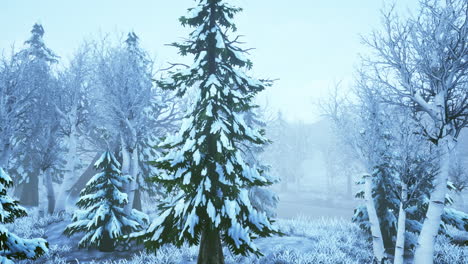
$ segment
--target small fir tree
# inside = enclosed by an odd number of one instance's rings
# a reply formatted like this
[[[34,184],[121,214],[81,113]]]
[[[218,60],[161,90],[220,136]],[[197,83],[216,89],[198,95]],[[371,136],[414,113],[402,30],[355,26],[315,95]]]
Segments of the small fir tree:
[[[7,264],[13,264],[12,259],[35,259],[48,252],[48,245],[47,241],[41,238],[27,239],[23,239],[12,233],[3,224],[13,223],[16,218],[27,216],[26,210],[18,204],[18,202],[7,195],[7,188],[10,188],[13,184],[11,178],[6,174],[2,168],[0,168],[0,201],[1,205],[0,210],[0,235],[0,263]]]
[[[154,177],[154,181],[161,183],[171,192],[179,192],[177,196],[163,202],[159,207],[160,215],[147,230],[130,235],[131,237],[144,242],[148,249],[155,250],[167,243],[182,246],[186,241],[190,245],[200,245],[198,259],[198,263],[220,264],[224,261],[221,241],[234,253],[244,255],[251,254],[262,255],[252,240],[258,237],[266,237],[279,233],[273,222],[264,212],[260,212],[253,207],[248,194],[248,189],[257,186],[267,186],[272,183],[262,175],[264,171],[257,163],[250,164],[244,160],[240,147],[241,143],[250,142],[260,145],[267,143],[262,130],[246,124],[244,114],[254,107],[252,101],[256,94],[263,90],[269,83],[251,78],[244,73],[252,68],[252,64],[244,55],[246,51],[237,46],[237,39],[230,40],[227,35],[237,29],[232,21],[234,15],[242,9],[228,5],[227,1],[213,0],[201,0],[196,8],[189,9],[190,14],[180,19],[182,25],[195,28],[187,42],[173,45],[179,48],[181,55],[194,54],[194,63],[190,68],[172,73],[170,78],[162,80],[159,84],[164,89],[177,90],[179,96],[183,96],[188,89],[194,89],[194,103],[185,118],[178,134],[167,138],[163,145],[168,151],[166,155],[156,161],[155,165],[164,172]]]
[[[79,248],[96,247],[102,251],[108,252],[114,250],[117,244],[117,239],[132,232],[141,230],[148,220],[146,215],[134,209],[131,215],[125,215],[123,207],[127,202],[127,195],[121,191],[124,184],[130,181],[129,175],[122,175],[119,168],[120,164],[116,159],[111,152],[107,151],[97,160],[94,166],[100,172],[90,179],[85,188],[81,191],[77,206],[81,209],[74,213],[71,224],[66,227],[64,233],[69,236],[75,233],[82,232],[86,233],[79,243]]]

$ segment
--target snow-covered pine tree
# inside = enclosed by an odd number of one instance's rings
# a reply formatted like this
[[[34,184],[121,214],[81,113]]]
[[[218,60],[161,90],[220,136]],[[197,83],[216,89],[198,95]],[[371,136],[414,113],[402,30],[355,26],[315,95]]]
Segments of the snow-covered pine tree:
[[[288,137],[288,131],[289,125],[285,119],[283,114],[280,110],[275,116],[273,121],[269,122],[267,128],[269,139],[273,141],[273,144],[268,145],[267,150],[262,156],[269,164],[274,164],[276,165],[271,167],[269,173],[275,178],[280,181],[280,190],[284,192],[288,191],[288,184],[291,172],[290,168],[291,164],[287,162],[284,162],[284,157],[291,155],[289,151],[291,148],[287,141]]]
[[[128,202],[126,194],[122,192],[124,183],[128,183],[131,178],[127,175],[122,175],[119,168],[120,164],[110,151],[106,151],[96,162],[94,166],[100,172],[90,179],[85,188],[81,191],[77,206],[81,209],[75,212],[72,219],[74,222],[67,226],[64,233],[69,236],[75,233],[84,232],[85,234],[79,243],[79,248],[92,247],[97,247],[99,250],[107,252],[114,250],[117,244],[117,239],[132,232],[141,231],[148,220],[147,216],[139,211],[133,210],[131,215],[125,215],[123,207]]]
[[[170,192],[175,191],[180,193],[171,200],[167,200],[160,205],[160,215],[146,231],[132,234],[131,238],[143,241],[148,249],[155,250],[168,242],[180,247],[186,242],[191,245],[200,244],[198,263],[220,264],[224,262],[221,240],[225,243],[233,253],[245,255],[252,253],[261,255],[259,249],[254,245],[252,240],[257,237],[266,237],[279,233],[272,220],[264,213],[254,209],[249,198],[248,189],[255,186],[267,186],[271,184],[263,175],[261,168],[255,165],[250,166],[244,161],[239,146],[241,142],[248,141],[264,145],[267,141],[259,129],[246,125],[243,115],[253,107],[252,101],[255,95],[264,89],[269,83],[249,78],[244,72],[251,69],[252,63],[244,57],[245,50],[237,46],[237,39],[229,40],[228,34],[237,30],[231,19],[242,9],[229,5],[227,1],[215,0],[201,0],[196,8],[189,9],[190,14],[180,19],[182,25],[196,28],[185,43],[174,43],[182,55],[193,54],[195,62],[190,68],[172,73],[171,77],[160,81],[159,85],[165,89],[177,90],[179,96],[183,96],[189,88],[196,86],[195,102],[184,119],[178,135],[168,137],[163,144],[168,151],[166,155],[156,161],[156,166],[165,171],[154,177],[154,181],[163,183]]]
[[[428,208],[428,198],[433,187],[431,184],[432,179],[436,170],[431,162],[424,162],[420,160],[412,170],[413,176],[407,187],[408,198],[405,203],[406,219],[406,224],[405,249],[406,253],[411,254],[417,244],[417,234],[419,234]],[[401,197],[398,197],[396,177],[389,174],[396,173],[386,165],[384,164],[374,170],[374,188],[373,193],[376,210],[378,215],[385,247],[387,254],[392,255],[395,249],[395,244],[397,237],[397,222]],[[448,194],[445,202],[446,206],[442,215],[441,220],[439,234],[449,235],[447,228],[450,226],[462,231],[468,231],[468,214],[449,207],[454,202]],[[359,205],[355,210],[352,220],[365,230],[370,231],[370,223],[365,205]],[[447,187],[452,191],[457,191],[457,187],[453,183],[449,183]],[[361,191],[355,195],[359,198],[363,198],[363,192]],[[364,184],[361,180],[358,184]],[[426,175],[433,175],[429,177]]]
[[[389,255],[393,255],[392,251],[394,248],[396,235],[399,201],[395,189],[395,177],[392,170],[386,166],[388,164],[382,164],[379,166],[375,167],[371,177],[373,184],[372,195],[381,231],[383,243],[387,254]],[[370,224],[366,205],[359,205],[354,211],[353,222],[358,223],[362,229],[370,231]],[[356,197],[363,199],[365,195],[364,190],[357,192]],[[365,180],[361,180],[357,183],[364,186]]]
[[[276,208],[279,201],[278,195],[270,189],[265,187],[255,186],[249,189],[249,195],[253,207],[259,211],[264,212],[270,217],[276,217]],[[262,165],[258,158],[264,151],[264,144],[258,144],[246,141],[245,144],[241,144],[240,147],[244,158],[247,164],[251,166],[257,166],[266,173],[262,174],[271,182],[278,182],[278,179],[274,178],[269,172],[270,166]],[[262,111],[257,107],[245,113],[244,119],[247,126],[260,128],[264,130],[267,124],[262,119]]]
[[[5,264],[14,264],[13,259],[35,259],[48,252],[48,245],[47,241],[41,238],[27,239],[23,239],[12,233],[3,224],[12,223],[17,218],[26,216],[27,214],[25,209],[19,205],[18,201],[11,198],[7,193],[7,189],[13,185],[13,181],[5,171],[0,167],[0,224],[0,263]]]
[[[25,50],[20,51],[16,56],[20,57],[24,60],[30,60],[40,65],[42,65],[48,69],[47,63],[57,63],[59,57],[50,49],[45,45],[43,38],[45,32],[43,27],[41,24],[35,23],[31,31],[31,38],[24,42],[27,46]]]

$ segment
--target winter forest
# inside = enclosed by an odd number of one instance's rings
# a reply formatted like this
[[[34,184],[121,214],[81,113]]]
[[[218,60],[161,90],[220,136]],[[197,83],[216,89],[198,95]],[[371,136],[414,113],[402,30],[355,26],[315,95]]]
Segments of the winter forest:
[[[328,38],[317,33],[302,40],[294,39],[295,27],[272,28],[285,23],[281,16],[274,17],[278,24],[263,23],[264,32],[251,22],[252,33],[244,35],[253,16],[263,17],[259,10],[248,13],[254,2],[242,0],[186,0],[176,4],[168,4],[167,27],[178,31],[173,35],[152,31],[152,18],[128,11],[126,17],[116,18],[123,24],[143,18],[149,31],[127,30],[99,31],[100,25],[90,23],[97,31],[77,34],[80,40],[71,47],[67,38],[47,31],[58,23],[41,23],[41,12],[50,17],[61,9],[25,7],[23,1],[12,1],[0,8],[0,17],[19,17],[4,24],[0,18],[0,243],[0,263],[186,264],[366,264],[463,264],[468,263],[468,1],[459,0],[372,1],[374,5],[365,10],[377,15],[376,22],[363,26],[352,21],[360,29],[351,36],[359,39],[359,49],[345,39],[346,33],[336,32],[338,42],[321,51],[320,59],[307,61],[316,69],[328,67],[327,60],[346,61],[338,49],[348,47],[357,58],[349,68],[350,77],[337,71],[334,80],[307,89],[309,94],[295,94],[296,98],[306,98],[306,105],[287,102],[288,95],[299,91],[287,86],[281,73],[309,78],[307,66],[294,64],[296,56],[309,56],[307,46]],[[275,71],[261,70],[255,60],[262,49],[267,50],[267,62],[278,66]],[[39,14],[23,33],[18,30],[23,10]],[[269,45],[248,45],[253,33],[258,40],[270,33],[279,43]],[[302,0],[285,5],[299,5],[280,11],[284,16],[301,17]],[[96,8],[83,3],[76,11],[84,25],[96,18],[78,11]],[[164,16],[166,1],[152,1],[159,6],[153,16]],[[151,33],[168,47],[153,53],[154,44]],[[109,12],[117,12],[124,1],[115,1],[104,8]],[[275,1],[259,1],[267,14]],[[329,23],[346,28],[339,18],[332,17]],[[73,31],[74,23],[62,21],[65,31]],[[66,47],[68,54],[61,54],[53,47]],[[168,6],[174,6],[179,17],[173,16]],[[169,60],[164,60],[166,50],[173,52]],[[134,1],[141,11],[146,7],[138,1]],[[285,45],[284,49],[274,50],[275,45]],[[274,60],[283,60],[288,63],[275,64]],[[283,89],[283,96],[272,93]],[[350,16],[361,17],[349,9]],[[340,6],[348,1],[333,1]],[[301,19],[314,19],[312,14]]]

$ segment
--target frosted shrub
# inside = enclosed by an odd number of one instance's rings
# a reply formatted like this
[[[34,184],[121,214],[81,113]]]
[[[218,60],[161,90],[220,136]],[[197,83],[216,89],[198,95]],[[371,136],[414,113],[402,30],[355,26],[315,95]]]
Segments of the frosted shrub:
[[[461,247],[450,243],[450,238],[443,236],[438,236],[436,241],[435,248],[435,258],[434,262],[437,264],[461,264],[468,263],[468,247]]]
[[[22,237],[28,238],[35,237],[45,237],[45,228],[50,225],[54,223],[58,223],[70,218],[70,214],[58,214],[48,215],[41,217],[39,216],[37,208],[28,209],[28,216],[26,217],[19,218],[13,223],[6,225],[7,229],[14,231],[17,234]]]
[[[256,241],[265,255],[259,258],[252,256],[245,257],[232,254],[224,248],[225,264],[351,264],[364,264],[371,263],[372,253],[371,245],[360,228],[346,219],[312,219],[304,217],[300,217],[295,219],[278,221],[279,228],[287,236],[260,239]],[[197,263],[198,248],[184,245],[180,248],[170,245],[163,246],[155,253],[143,251],[131,253],[127,259],[106,259],[102,256],[92,262],[77,262],[72,258],[68,257],[76,248],[65,245],[58,245],[51,242],[49,254],[35,261],[26,260],[17,263],[24,264],[136,264],[145,264],[149,263],[160,264],[180,264]],[[457,264],[468,263],[468,247],[462,247],[451,244],[449,238],[442,236],[437,238],[435,264]],[[37,218],[36,215],[20,219],[25,222],[24,230],[33,226],[35,222],[44,223],[59,218],[51,217]]]
[[[25,218],[20,218],[18,219],[13,223],[6,225],[7,229],[14,231],[16,234],[22,237],[26,238],[39,237],[43,237],[45,234],[45,230],[37,225],[36,219],[33,217],[23,217]]]
[[[155,263],[166,264],[177,264],[182,263],[183,259],[182,252],[176,248],[171,246],[163,247],[158,250],[156,254],[147,253],[143,253],[135,254],[132,258],[130,263],[133,264]]]
[[[309,258],[313,257],[315,262],[310,263],[328,263],[326,259],[332,259],[336,262],[329,263],[338,263],[347,259],[348,263],[365,263],[370,261],[372,252],[370,243],[364,239],[364,233],[358,226],[345,219],[329,219],[325,218],[317,219],[311,219],[304,217],[300,217],[290,220],[279,220],[278,223],[280,230],[290,236],[295,236],[304,237],[310,239],[310,245],[313,249],[307,251],[313,253]],[[286,258],[290,253],[284,253]],[[279,259],[281,256],[277,256]]]

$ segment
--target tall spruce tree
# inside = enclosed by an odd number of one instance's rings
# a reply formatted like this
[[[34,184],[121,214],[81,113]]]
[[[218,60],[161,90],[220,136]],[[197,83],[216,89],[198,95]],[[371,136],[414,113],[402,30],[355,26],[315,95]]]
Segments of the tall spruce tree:
[[[198,6],[189,10],[190,15],[180,18],[182,25],[196,28],[185,43],[174,43],[181,55],[194,54],[194,63],[190,68],[170,73],[172,77],[161,80],[159,84],[163,89],[177,90],[179,96],[183,96],[188,89],[195,89],[195,102],[185,117],[178,135],[168,137],[162,145],[168,150],[167,154],[154,163],[163,172],[152,179],[161,183],[171,192],[178,192],[177,196],[163,202],[159,207],[161,214],[146,231],[132,234],[131,237],[143,241],[148,249],[155,250],[168,242],[180,247],[185,241],[190,245],[200,245],[198,263],[220,264],[224,262],[222,247],[222,240],[234,254],[246,255],[250,253],[261,255],[259,249],[254,245],[252,240],[257,237],[265,237],[280,233],[265,213],[255,210],[249,198],[248,189],[255,186],[267,186],[271,184],[263,175],[263,171],[259,165],[245,162],[240,149],[240,143],[248,141],[259,145],[268,143],[261,129],[248,126],[245,121],[244,114],[254,107],[252,99],[270,83],[266,81],[260,81],[247,76],[245,72],[251,69],[252,64],[244,55],[247,51],[237,46],[237,38],[231,41],[227,35],[237,30],[231,19],[242,9],[229,5],[227,1],[215,0],[200,0]]]
[[[0,170],[0,248],[0,263],[5,264],[14,264],[13,259],[35,259],[48,252],[48,245],[47,241],[41,238],[27,239],[23,239],[12,233],[3,224],[13,223],[16,218],[26,216],[27,214],[25,209],[19,205],[17,201],[8,196],[7,189],[13,185],[12,179],[7,175],[1,167]]]
[[[141,230],[147,221],[147,216],[140,212],[133,210],[131,215],[126,215],[123,208],[128,202],[127,194],[122,193],[123,185],[131,180],[128,175],[122,175],[119,168],[120,164],[112,154],[108,150],[95,162],[95,168],[101,171],[91,178],[82,192],[77,205],[80,209],[73,216],[73,223],[67,226],[64,233],[69,236],[75,233],[83,232],[86,233],[79,243],[80,248],[96,246],[100,250],[106,252],[113,251],[117,244],[117,239],[132,232]]]

